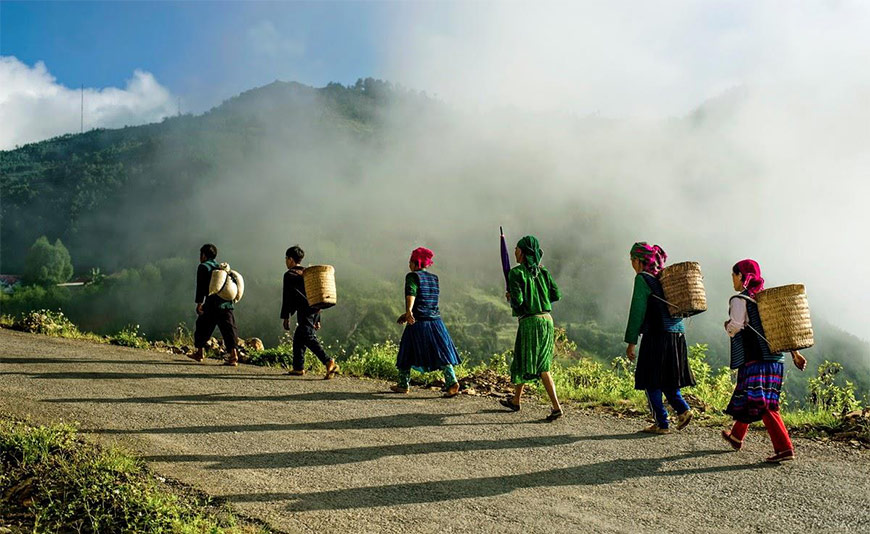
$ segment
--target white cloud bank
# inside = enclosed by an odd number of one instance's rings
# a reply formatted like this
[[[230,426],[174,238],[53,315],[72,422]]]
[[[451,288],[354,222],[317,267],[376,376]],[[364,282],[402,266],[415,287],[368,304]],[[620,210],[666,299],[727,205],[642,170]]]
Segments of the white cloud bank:
[[[31,67],[11,56],[2,56],[0,60],[0,150],[13,148],[17,146],[80,130],[81,92],[79,88],[68,88],[57,82],[44,63],[40,62]],[[136,69],[124,88],[111,87],[102,89],[84,88],[84,130],[101,127],[111,128],[157,121],[178,111],[173,97],[167,89],[159,84],[152,74]]]

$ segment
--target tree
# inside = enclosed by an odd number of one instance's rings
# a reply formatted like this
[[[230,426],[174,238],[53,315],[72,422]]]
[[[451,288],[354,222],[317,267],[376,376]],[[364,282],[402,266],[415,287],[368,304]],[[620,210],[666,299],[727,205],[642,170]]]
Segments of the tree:
[[[64,282],[70,279],[73,273],[73,267],[69,252],[58,238],[53,246],[44,235],[36,240],[30,249],[25,259],[25,265],[24,278],[27,283],[48,286]]]

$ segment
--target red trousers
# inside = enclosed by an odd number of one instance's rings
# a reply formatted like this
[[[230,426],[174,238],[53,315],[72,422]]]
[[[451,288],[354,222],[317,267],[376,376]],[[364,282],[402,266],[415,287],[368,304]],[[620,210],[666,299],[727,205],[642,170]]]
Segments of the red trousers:
[[[762,420],[772,442],[774,449],[777,454],[788,450],[793,450],[793,446],[785,426],[778,411],[769,411],[764,413]],[[732,437],[741,441],[743,440],[749,428],[748,424],[737,421],[735,421],[731,431]]]

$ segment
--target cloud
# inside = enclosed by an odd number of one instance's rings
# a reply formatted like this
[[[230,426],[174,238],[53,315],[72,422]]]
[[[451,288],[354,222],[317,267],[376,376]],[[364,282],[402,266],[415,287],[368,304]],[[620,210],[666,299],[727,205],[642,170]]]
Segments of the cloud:
[[[417,3],[395,11],[392,30],[382,52],[386,78],[435,93],[450,101],[476,104],[593,113],[616,117],[660,117],[686,113],[699,103],[740,84],[796,83],[840,86],[853,82],[870,83],[870,70],[857,68],[870,60],[870,4],[850,1],[793,3],[684,1],[644,2],[606,0],[581,2],[489,3]]]
[[[305,52],[305,46],[302,41],[281,34],[270,20],[263,20],[247,29],[247,39],[252,51],[257,54],[272,59],[301,58]]]
[[[56,81],[44,63],[38,62],[31,67],[11,56],[1,56],[0,61],[0,123],[3,127],[0,131],[0,149],[10,149],[16,146],[80,130],[82,95],[80,89],[66,87]],[[157,121],[176,112],[174,99],[169,90],[159,84],[152,74],[136,69],[124,88],[84,88],[84,130],[102,127],[109,128],[140,124]]]

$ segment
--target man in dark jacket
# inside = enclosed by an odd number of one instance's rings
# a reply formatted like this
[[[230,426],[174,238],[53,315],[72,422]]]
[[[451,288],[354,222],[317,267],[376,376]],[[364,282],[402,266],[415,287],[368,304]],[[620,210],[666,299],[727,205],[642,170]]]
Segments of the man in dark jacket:
[[[305,292],[303,274],[304,268],[301,264],[305,252],[297,245],[287,249],[285,256],[287,270],[283,278],[283,291],[282,306],[280,315],[285,330],[290,330],[290,316],[295,313],[297,317],[297,325],[293,338],[293,368],[288,374],[298,376],[304,375],[305,354],[306,348],[311,350],[320,361],[325,365],[327,370],[325,379],[330,379],[339,369],[333,358],[329,358],[316,335],[316,331],[320,329],[321,322],[320,310],[310,307]]]
[[[217,249],[214,244],[204,244],[200,250],[200,263],[197,269],[195,300],[197,317],[194,334],[194,345],[197,351],[189,357],[199,362],[204,361],[204,348],[217,325],[222,335],[228,355],[224,365],[238,366],[238,354],[237,347],[238,333],[234,318],[233,303],[223,299],[216,295],[209,295],[209,288],[212,272],[219,266],[216,261]]]

